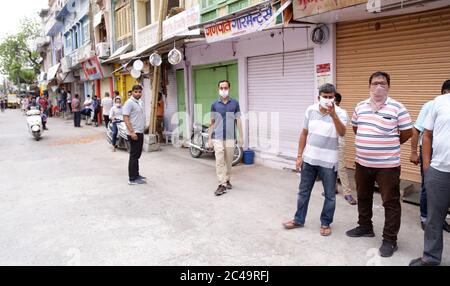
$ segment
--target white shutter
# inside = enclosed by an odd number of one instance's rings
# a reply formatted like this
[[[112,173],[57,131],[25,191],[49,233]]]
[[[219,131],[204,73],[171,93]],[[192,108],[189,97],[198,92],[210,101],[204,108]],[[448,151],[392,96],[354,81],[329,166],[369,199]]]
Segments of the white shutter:
[[[171,124],[172,120],[172,117],[178,112],[177,93],[177,83],[176,72],[174,69],[170,69],[168,73],[168,77],[169,83],[167,87],[167,97],[165,103],[166,104],[165,109],[165,117],[164,121],[165,127],[168,131],[174,131],[172,130],[176,128],[176,126]]]
[[[250,139],[250,147],[258,151],[273,153],[278,156],[295,159],[297,155],[299,138],[303,125],[305,109],[314,102],[314,55],[313,50],[306,50],[288,53],[284,54],[284,67],[283,64],[283,54],[278,54],[255,57],[248,59],[248,106],[250,114],[257,114],[258,118],[258,126],[256,129],[251,123],[249,129]],[[267,141],[263,130],[264,122],[267,121],[269,125],[272,119],[276,121],[276,116],[268,115],[265,121],[263,113],[269,113],[274,112],[278,114],[279,124],[272,124],[268,133],[276,138],[279,133],[278,148],[267,150],[268,145],[275,146]]]

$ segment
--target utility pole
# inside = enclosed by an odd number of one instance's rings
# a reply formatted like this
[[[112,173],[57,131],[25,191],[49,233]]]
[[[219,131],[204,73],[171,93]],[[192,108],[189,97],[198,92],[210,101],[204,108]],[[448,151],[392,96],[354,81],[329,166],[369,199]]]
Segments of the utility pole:
[[[161,74],[161,66],[155,66],[153,75],[152,94],[152,108],[150,126],[150,134],[156,134],[156,121],[157,115],[156,117],[158,99],[158,95],[160,90]],[[167,14],[168,4],[168,0],[162,0],[162,3],[160,4],[159,19],[158,33],[157,34],[158,43],[162,42],[163,38],[163,22]]]

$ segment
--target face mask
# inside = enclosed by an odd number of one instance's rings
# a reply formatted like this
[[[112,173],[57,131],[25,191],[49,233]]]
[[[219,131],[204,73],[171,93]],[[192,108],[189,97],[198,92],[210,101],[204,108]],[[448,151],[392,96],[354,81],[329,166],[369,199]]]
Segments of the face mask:
[[[220,90],[219,93],[222,98],[225,98],[229,96],[229,91],[227,90]]]
[[[121,107],[121,104],[120,103],[116,103],[115,106],[119,108]]]
[[[375,86],[377,87],[371,88],[370,95],[372,101],[377,104],[381,104],[385,102],[388,95],[388,90],[385,88],[379,85]]]
[[[334,101],[334,99],[330,99],[324,98],[321,96],[320,97],[320,104],[323,108],[327,109],[332,106],[332,104]]]

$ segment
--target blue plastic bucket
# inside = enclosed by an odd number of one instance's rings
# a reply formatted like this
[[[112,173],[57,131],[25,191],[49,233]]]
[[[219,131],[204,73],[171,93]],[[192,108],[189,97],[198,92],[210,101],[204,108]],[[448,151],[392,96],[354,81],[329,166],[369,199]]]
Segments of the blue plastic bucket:
[[[247,150],[243,152],[243,158],[244,164],[249,165],[255,164],[254,163],[255,152],[251,150]]]

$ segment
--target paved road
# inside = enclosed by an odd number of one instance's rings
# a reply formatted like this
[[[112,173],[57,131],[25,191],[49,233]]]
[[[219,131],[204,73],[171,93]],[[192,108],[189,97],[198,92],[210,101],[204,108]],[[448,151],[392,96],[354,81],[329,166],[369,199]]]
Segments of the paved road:
[[[234,190],[219,199],[213,196],[216,184],[213,158],[192,159],[186,149],[179,150],[166,145],[162,152],[142,154],[141,173],[149,178],[148,186],[127,186],[127,154],[123,152],[112,153],[104,138],[104,129],[91,127],[75,129],[70,121],[50,118],[48,125],[50,129],[38,143],[26,131],[25,117],[17,111],[8,111],[0,116],[0,265],[368,265],[404,265],[422,253],[423,233],[418,223],[419,211],[417,206],[403,204],[402,227],[399,236],[399,250],[391,259],[377,257],[377,249],[380,245],[384,213],[377,194],[374,207],[376,238],[352,239],[345,236],[345,231],[355,226],[357,215],[356,207],[348,205],[339,194],[332,237],[324,238],[319,235],[319,217],[323,200],[321,196],[322,187],[317,184],[312,196],[306,228],[287,231],[282,229],[281,222],[291,218],[295,212],[298,178],[294,173],[257,166],[239,166],[234,169]],[[450,265],[450,234],[445,233],[444,265]]]

